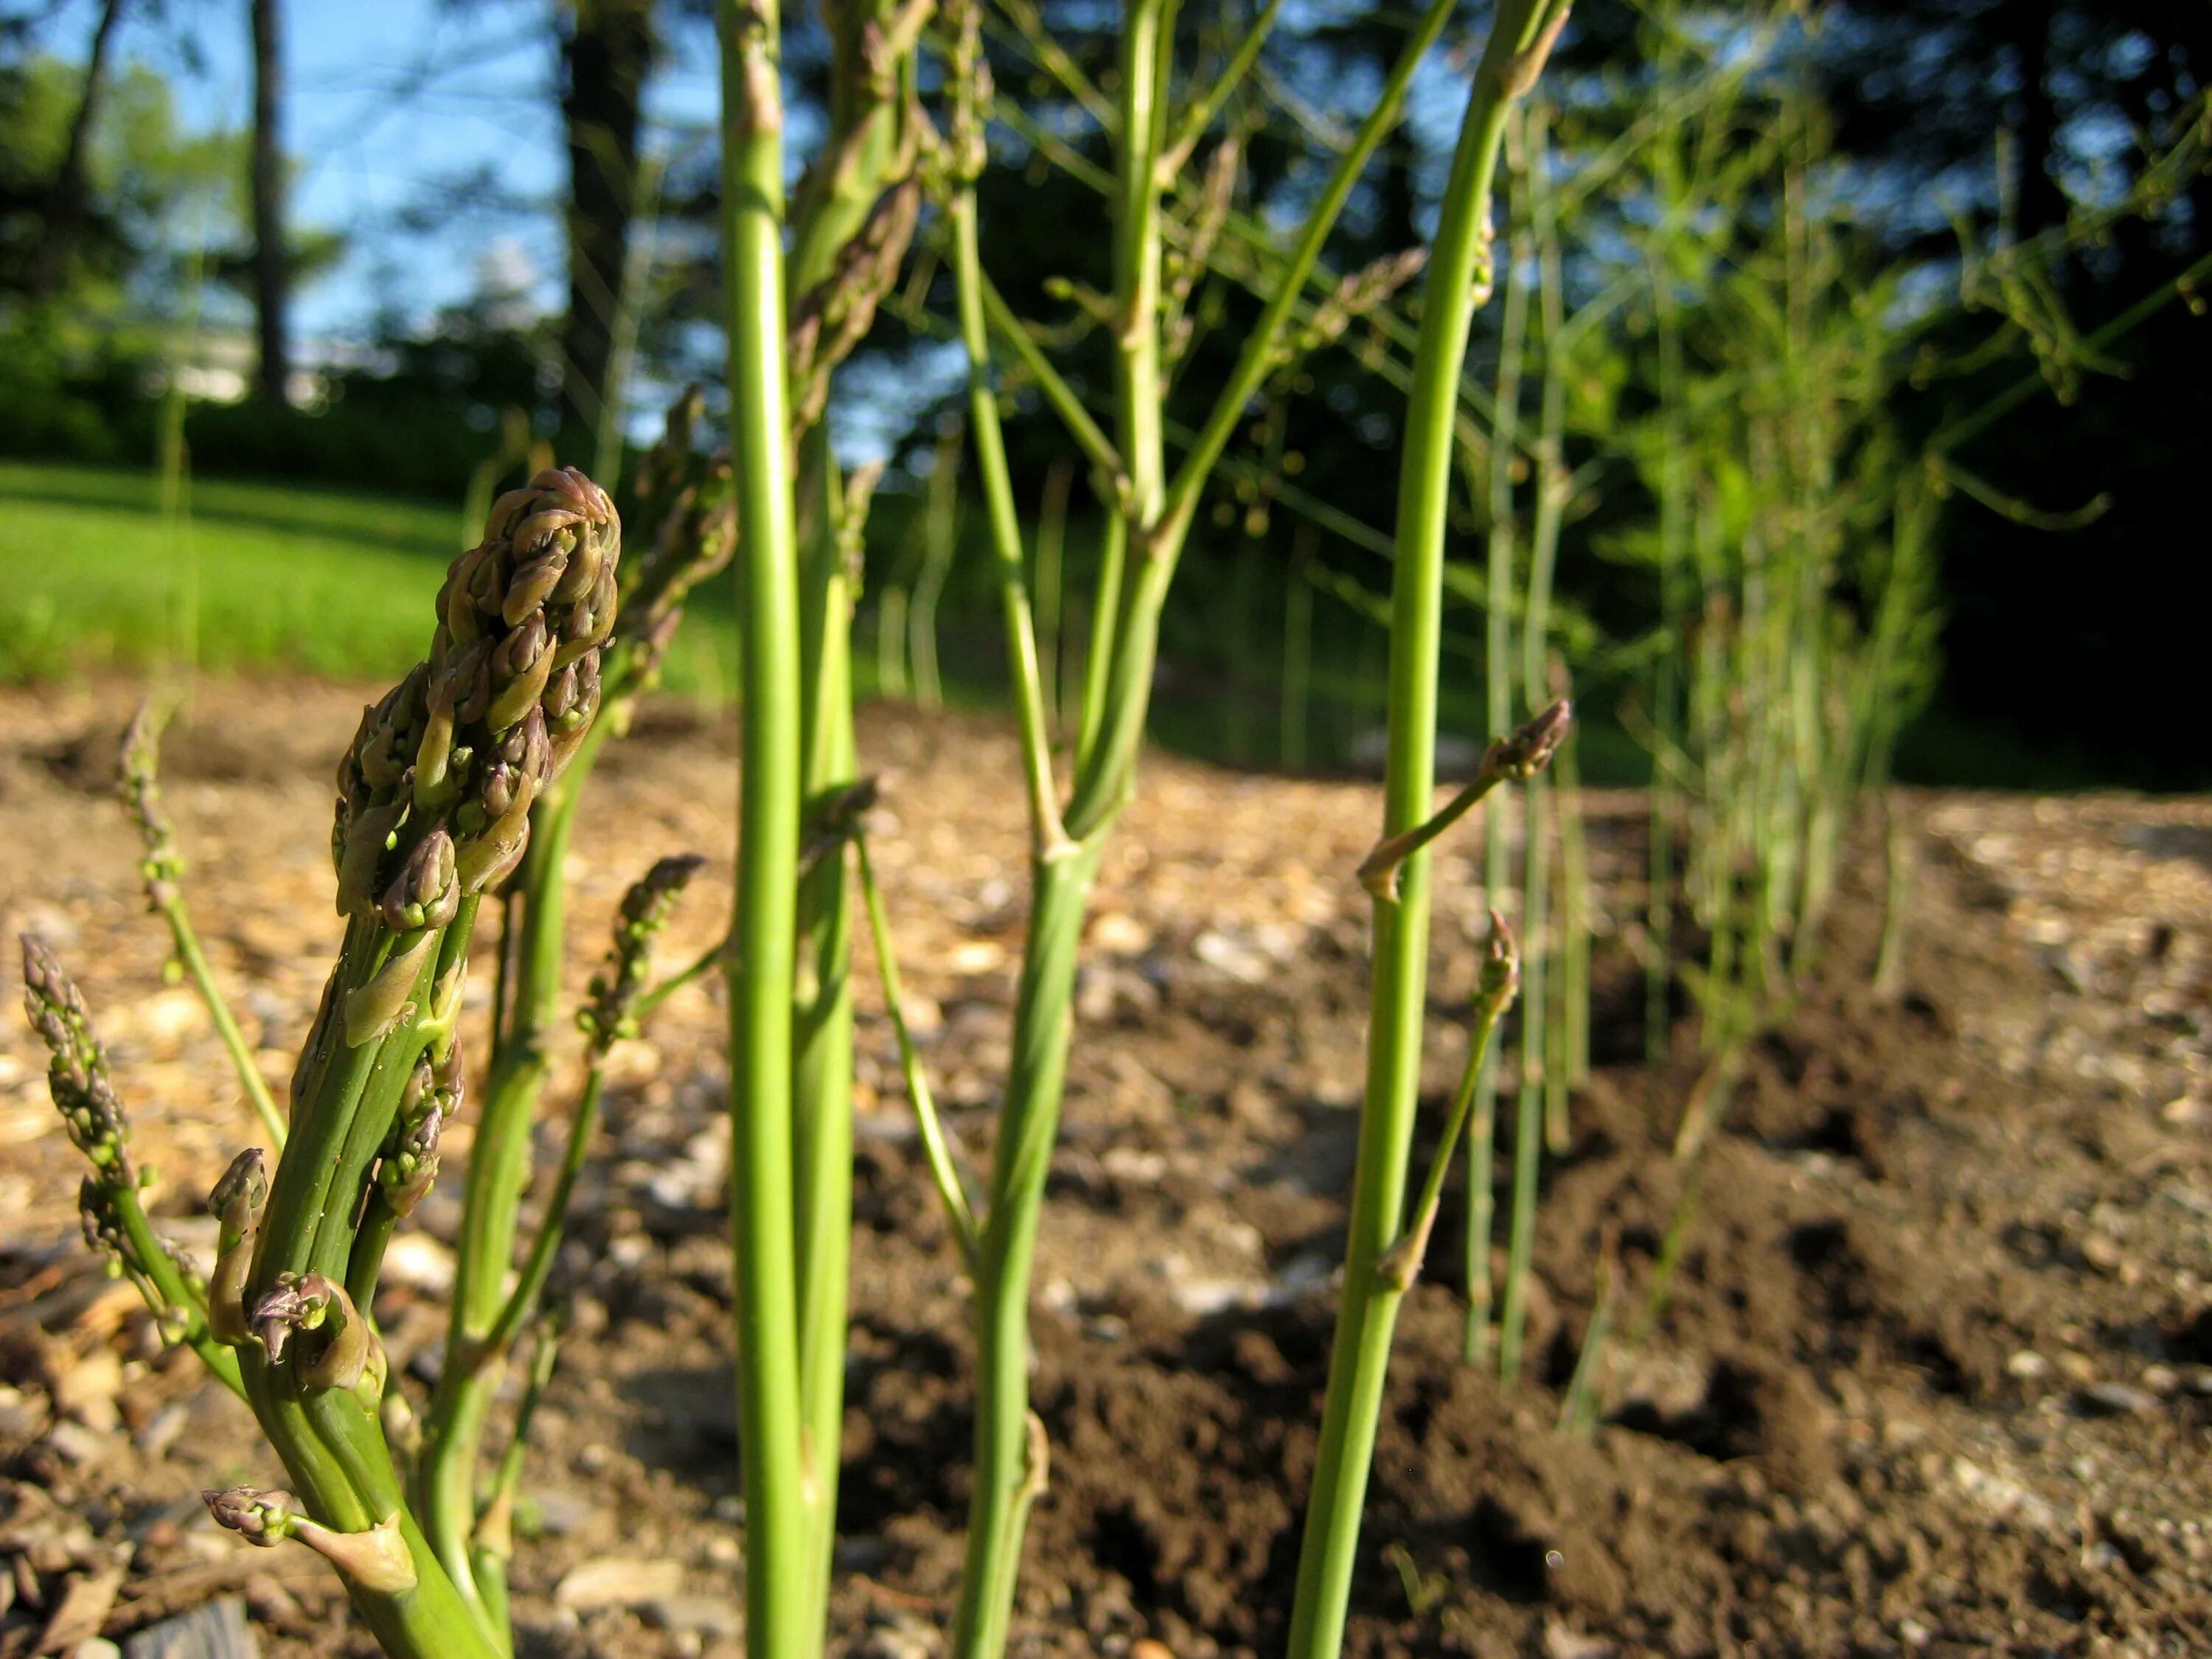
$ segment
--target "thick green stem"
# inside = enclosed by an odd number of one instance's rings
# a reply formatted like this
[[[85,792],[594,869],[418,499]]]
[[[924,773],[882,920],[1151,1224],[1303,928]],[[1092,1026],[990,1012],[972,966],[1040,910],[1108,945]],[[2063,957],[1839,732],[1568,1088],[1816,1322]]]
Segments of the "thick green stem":
[[[1417,1099],[1427,970],[1430,855],[1416,851],[1401,871],[1398,899],[1375,898],[1368,1076],[1347,1237],[1346,1272],[1287,1650],[1291,1659],[1328,1659],[1340,1649],[1398,1297],[1378,1281],[1375,1267],[1399,1231]],[[1391,639],[1389,751],[1386,770],[1384,834],[1402,834],[1427,817],[1433,781],[1443,574],[1456,385],[1464,362],[1477,274],[1486,256],[1491,190],[1509,107],[1532,79],[1565,9],[1548,16],[1546,0],[1504,0],[1478,70],[1447,185],[1431,259],[1401,463]]]
[[[802,1421],[794,1201],[793,1030],[802,771],[799,584],[785,347],[783,116],[777,0],[718,5],[724,106],[723,223],[727,297],[732,465],[739,523],[737,585],[744,644],[742,792],[737,865],[738,960],[731,970],[732,1162],[731,1190],[741,1464],[748,1517],[746,1592],[749,1647],[761,1656],[804,1654],[813,1648],[810,1506],[797,1425]]]
[[[346,1039],[339,994],[365,982],[389,954],[392,937],[373,922],[355,920],[302,1068],[292,1140],[273,1180],[246,1296],[250,1303],[274,1286],[277,1273],[313,1270],[343,1277],[349,1254],[354,1212],[374,1151],[383,1143],[405,1082],[428,1036],[423,1030],[442,957],[434,949],[419,969],[409,1000],[418,1011],[386,1036],[353,1046]],[[316,1387],[303,1381],[297,1364],[271,1364],[258,1341],[235,1350],[246,1397],[300,1494],[323,1522],[343,1533],[366,1532],[401,1508],[398,1479],[376,1419],[352,1389]],[[495,1659],[502,1649],[476,1603],[456,1583],[404,1510],[401,1530],[414,1566],[415,1585],[395,1593],[347,1580],[353,1601],[388,1653],[402,1659]]]

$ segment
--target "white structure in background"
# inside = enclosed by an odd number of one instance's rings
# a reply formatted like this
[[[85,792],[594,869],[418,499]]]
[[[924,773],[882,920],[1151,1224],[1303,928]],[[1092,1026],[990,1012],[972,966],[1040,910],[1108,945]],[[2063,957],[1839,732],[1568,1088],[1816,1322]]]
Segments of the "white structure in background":
[[[169,364],[149,373],[148,392],[156,397],[167,392],[173,382],[191,400],[224,404],[242,402],[253,390],[257,343],[249,329],[201,329],[173,343]],[[327,339],[298,341],[293,349],[294,366],[286,383],[286,401],[295,409],[315,410],[325,403],[332,374],[346,371],[390,372],[394,366],[388,355],[359,343]]]

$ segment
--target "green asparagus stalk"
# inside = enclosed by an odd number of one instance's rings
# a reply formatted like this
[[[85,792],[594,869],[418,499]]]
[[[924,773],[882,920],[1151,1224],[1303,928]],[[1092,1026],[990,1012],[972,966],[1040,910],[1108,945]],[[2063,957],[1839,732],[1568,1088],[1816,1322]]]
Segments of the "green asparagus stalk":
[[[1036,1228],[1066,1073],[1076,951],[1106,835],[1133,788],[1166,599],[1204,491],[1248,405],[1294,347],[1303,292],[1330,232],[1381,139],[1397,124],[1413,74],[1449,19],[1451,0],[1430,0],[1372,107],[1320,191],[1279,267],[1279,281],[1176,470],[1167,469],[1161,405],[1171,343],[1163,338],[1171,65],[1176,8],[1171,0],[1139,0],[1124,18],[1115,135],[1115,432],[1110,441],[1091,423],[1016,317],[995,303],[981,270],[957,270],[970,366],[970,422],[982,464],[1019,706],[1034,840],[1030,925],[1016,1004],[1012,1053],[986,1211],[979,1219],[976,1281],[978,1370],[975,1468],[961,1601],[951,1649],[962,1659],[994,1659],[1005,1644],[1026,1511],[1044,1477],[1043,1445],[1028,1408],[1028,1287]],[[985,342],[977,340],[976,318],[1034,374],[1092,467],[1108,512],[1107,539],[1097,577],[1072,785],[1063,802],[1056,798],[1036,695],[1024,565],[1008,495],[993,478],[996,408],[977,391]],[[954,201],[963,169],[972,170],[981,93],[971,47],[951,77],[960,134],[950,144]]]
[[[587,741],[602,699],[601,658],[614,624],[621,534],[607,497],[579,473],[549,471],[493,505],[485,541],[457,559],[441,592],[431,655],[366,713],[341,763],[331,847],[346,935],[292,1085],[291,1133],[268,1180],[258,1148],[241,1155],[215,1191],[221,1255],[204,1280],[155,1235],[146,1218],[123,1116],[82,997],[44,948],[25,941],[27,1007],[52,1056],[49,1085],[73,1139],[92,1168],[82,1191],[88,1236],[139,1285],[166,1335],[194,1346],[218,1377],[243,1394],[301,1494],[209,1493],[216,1519],[261,1545],[296,1538],[331,1559],[384,1650],[398,1659],[493,1659],[508,1638],[476,1587],[466,1555],[450,1563],[418,1524],[382,1424],[386,1364],[370,1308],[385,1242],[436,1172],[438,1125],[459,1102],[456,1020],[472,926],[484,891],[507,878],[526,853],[533,805]],[[150,738],[142,732],[126,770],[157,907],[173,891],[177,865],[154,787]],[[465,1347],[448,1355],[448,1371],[467,1371],[474,1357]]]
[[[1417,830],[1431,815],[1445,520],[1453,455],[1453,418],[1479,277],[1487,264],[1492,185],[1510,106],[1531,88],[1567,15],[1557,0],[1504,0],[1474,75],[1431,254],[1401,468],[1391,640],[1390,750],[1386,771],[1385,839],[1412,842],[1391,896],[1376,894],[1368,1079],[1348,1230],[1346,1271],[1287,1649],[1292,1659],[1325,1659],[1340,1649],[1357,1542],[1398,1299],[1378,1269],[1399,1237],[1419,1082],[1427,966],[1430,863]]]
[[[483,1439],[511,1356],[513,1340],[489,1341],[517,1256],[521,1200],[530,1183],[531,1133],[552,1073],[553,1051],[566,1028],[559,984],[566,945],[566,866],[578,805],[605,740],[626,730],[640,699],[655,683],[691,588],[726,564],[735,544],[734,514],[726,460],[699,449],[702,394],[688,389],[670,407],[664,437],[645,458],[636,483],[643,511],[641,545],[619,568],[617,614],[600,659],[599,716],[573,747],[566,769],[546,781],[529,805],[529,837],[514,878],[498,901],[503,923],[497,957],[492,1048],[469,1169],[447,1352],[470,1363],[448,1363],[425,1411],[414,1480],[426,1532],[457,1575],[478,1556],[483,1508],[477,1492]],[[433,1172],[436,1128],[458,1109],[459,1074],[434,1088],[434,1110],[417,1090],[402,1115],[407,1133],[428,1139]],[[402,1214],[392,1203],[372,1204],[364,1229],[388,1231]],[[373,1251],[357,1251],[364,1264],[356,1300],[368,1287]]]
[[[723,234],[727,302],[732,465],[739,515],[738,609],[744,635],[743,738],[737,878],[737,953],[730,971],[732,1145],[732,1205],[741,1467],[748,1516],[747,1624],[749,1645],[759,1654],[807,1654],[816,1640],[808,1457],[796,1431],[803,1417],[794,1130],[794,1029],[803,755],[800,595],[792,456],[785,286],[785,189],[780,6],[719,4],[723,99]]]

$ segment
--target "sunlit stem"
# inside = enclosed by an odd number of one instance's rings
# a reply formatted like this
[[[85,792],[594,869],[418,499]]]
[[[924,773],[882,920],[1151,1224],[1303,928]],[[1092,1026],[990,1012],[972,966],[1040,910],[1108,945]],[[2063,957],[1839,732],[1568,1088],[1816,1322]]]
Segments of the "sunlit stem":
[[[802,1449],[793,1135],[793,1006],[802,769],[799,580],[785,348],[783,113],[778,0],[719,5],[724,130],[722,211],[728,324],[732,465],[739,525],[736,586],[744,641],[743,739],[737,880],[737,960],[731,971],[732,1161],[731,1188],[740,1458],[747,1511],[746,1615],[749,1647],[759,1654],[799,1655],[813,1646],[810,1517]]]
[[[1292,1659],[1328,1659],[1341,1648],[1364,1503],[1399,1297],[1380,1283],[1375,1269],[1400,1232],[1419,1078],[1428,957],[1429,855],[1416,850],[1401,870],[1398,898],[1373,900],[1369,1067],[1346,1243],[1346,1269],[1286,1651]],[[1491,191],[1510,103],[1528,90],[1565,14],[1547,0],[1503,0],[1474,79],[1440,210],[1402,448],[1393,592],[1389,723],[1383,828],[1386,836],[1410,830],[1427,817],[1433,781],[1444,544],[1452,465],[1455,387],[1464,364],[1478,270],[1486,253]]]

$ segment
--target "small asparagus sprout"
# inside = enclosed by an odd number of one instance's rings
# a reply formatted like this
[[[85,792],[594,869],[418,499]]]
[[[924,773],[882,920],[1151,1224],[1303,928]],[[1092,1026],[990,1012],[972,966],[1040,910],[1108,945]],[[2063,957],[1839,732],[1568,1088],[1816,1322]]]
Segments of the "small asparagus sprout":
[[[1395,902],[1398,894],[1398,871],[1407,859],[1444,833],[1486,794],[1502,782],[1528,781],[1545,769],[1565,736],[1571,721],[1571,705],[1562,698],[1528,722],[1492,742],[1474,777],[1433,816],[1414,828],[1382,841],[1370,852],[1357,872],[1362,885],[1378,899]]]
[[[150,701],[142,705],[126,731],[119,759],[119,793],[142,837],[145,851],[140,866],[149,908],[169,926],[177,960],[190,975],[233,1063],[234,1069],[273,1147],[283,1147],[287,1127],[251,1048],[218,986],[185,904],[180,884],[185,865],[161,802],[157,781],[158,748],[163,714]]]
[[[30,1024],[49,1048],[48,1089],[75,1147],[89,1161],[101,1186],[134,1189],[138,1182],[127,1151],[128,1122],[109,1077],[104,1052],[91,1026],[88,1007],[76,985],[45,945],[30,933],[21,935],[26,1012]]]
[[[643,508],[642,554],[628,565],[606,675],[606,714],[617,731],[625,730],[637,697],[657,681],[659,667],[682,619],[684,604],[695,586],[727,567],[736,548],[736,512],[727,455],[698,450],[695,437],[704,416],[704,394],[695,386],[680,393],[667,413],[665,434],[641,463],[635,486]]]
[[[80,1227],[88,1249],[106,1259],[109,1277],[130,1279],[145,1300],[165,1343],[172,1346],[204,1334],[197,1300],[204,1295],[205,1284],[191,1258],[173,1240],[152,1233],[137,1207],[136,1191],[119,1192],[89,1176],[81,1180],[79,1195]]]
[[[1445,1176],[1470,1113],[1485,1057],[1498,1024],[1519,990],[1522,957],[1518,942],[1500,913],[1490,911],[1491,933],[1475,994],[1467,1061],[1448,1110],[1443,1129],[1411,1215],[1396,1240],[1376,1262],[1376,1276],[1385,1288],[1400,1292],[1408,1290],[1418,1277],[1439,1208]]]
[[[643,988],[653,944],[703,859],[686,854],[663,858],[627,891],[619,908],[608,962],[591,982],[591,1000],[578,1012],[578,1024],[587,1037],[587,1072],[552,1194],[516,1283],[480,1346],[483,1357],[501,1356],[509,1352],[538,1310],[562,1238],[570,1203],[597,1124],[605,1080],[605,1060],[616,1042],[636,1036],[639,1018],[648,1000]]]
[[[258,1547],[272,1548],[294,1536],[298,1523],[303,1520],[290,1493],[242,1486],[230,1489],[204,1491],[202,1497],[217,1525],[239,1534],[245,1542]]]
[[[1620,1288],[1620,1276],[1616,1263],[1618,1239],[1610,1236],[1601,1242],[1593,1306],[1557,1422],[1560,1431],[1578,1438],[1589,1438],[1604,1407],[1604,1380]]]
[[[204,1491],[203,1498],[216,1522],[258,1547],[273,1547],[288,1540],[298,1540],[325,1557],[362,1589],[381,1595],[401,1595],[415,1587],[419,1578],[402,1531],[398,1510],[367,1532],[344,1533],[319,1524],[300,1510],[290,1493],[241,1486],[223,1491]]]
[[[279,1274],[276,1284],[258,1300],[246,1316],[249,1328],[263,1345],[271,1364],[281,1364],[295,1340],[313,1334],[322,1340],[312,1348],[303,1340],[295,1361],[301,1381],[314,1388],[352,1389],[362,1380],[375,1357],[374,1337],[344,1287],[319,1273]]]
[[[150,700],[140,707],[125,732],[120,757],[118,793],[141,834],[146,851],[140,867],[150,907],[161,912],[177,900],[185,863],[176,847],[173,829],[162,805],[156,778],[159,740],[164,717]]]
[[[129,1277],[143,1296],[165,1340],[189,1344],[234,1392],[241,1387],[235,1359],[210,1336],[206,1315],[206,1285],[194,1264],[173,1243],[154,1232],[139,1194],[153,1180],[153,1170],[137,1168],[128,1152],[128,1126],[81,992],[46,946],[29,934],[22,939],[26,1008],[32,1025],[50,1049],[49,1090],[73,1144],[92,1165],[80,1188],[80,1214],[88,1245],[108,1259],[112,1274]]]
[[[705,860],[694,854],[663,857],[627,891],[617,913],[613,945],[605,968],[590,981],[591,1000],[579,1013],[579,1024],[588,1037],[594,1059],[604,1056],[616,1041],[636,1036],[637,1020],[654,938],[665,927],[684,890]]]

